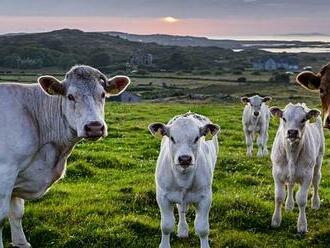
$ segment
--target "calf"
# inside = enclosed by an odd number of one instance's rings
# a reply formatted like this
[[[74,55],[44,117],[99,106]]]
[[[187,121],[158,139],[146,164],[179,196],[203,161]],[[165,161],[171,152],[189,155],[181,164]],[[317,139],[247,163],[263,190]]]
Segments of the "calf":
[[[253,140],[256,134],[258,134],[257,143],[258,147],[259,147],[257,155],[258,157],[264,156],[268,154],[267,146],[270,115],[268,105],[264,104],[272,99],[270,96],[262,97],[258,95],[255,95],[250,97],[244,96],[240,98],[242,102],[245,106],[243,112],[242,119],[243,129],[245,136],[247,148],[247,156],[252,156],[253,148]]]
[[[282,118],[274,141],[271,154],[273,179],[275,184],[275,210],[272,219],[272,227],[278,227],[281,223],[281,206],[286,198],[285,207],[288,210],[292,210],[294,206],[293,191],[294,184],[297,183],[301,186],[296,195],[296,199],[299,209],[299,215],[297,225],[297,231],[300,233],[307,233],[307,222],[305,210],[307,201],[308,190],[311,182],[313,186],[313,192],[311,204],[313,209],[318,209],[320,206],[320,200],[318,192],[321,176],[321,169],[324,150],[324,138],[321,119],[319,110],[310,110],[303,104],[288,104],[283,111],[275,106],[270,109],[272,115]],[[286,197],[285,186],[287,186],[287,190],[288,196]],[[311,123],[314,118],[315,123]]]
[[[322,110],[324,118],[324,127],[328,129],[330,129],[330,63],[321,68],[321,69],[317,74],[313,72],[309,71],[305,71],[299,74],[296,79],[297,83],[298,83],[306,89],[318,93],[320,97],[322,106]]]
[[[209,227],[209,211],[211,206],[213,173],[216,162],[218,151],[218,140],[217,135],[220,128],[216,125],[211,123],[209,119],[204,116],[189,112],[185,114],[177,116],[170,120],[167,125],[160,123],[156,123],[149,125],[149,129],[152,134],[162,136],[161,148],[157,163],[155,178],[156,178],[156,195],[161,214],[161,223],[162,237],[160,247],[165,248],[170,247],[170,235],[173,231],[175,221],[173,211],[173,204],[177,203],[179,215],[178,232],[179,237],[188,237],[188,226],[185,215],[190,203],[196,203],[195,231],[200,236],[200,244],[202,248],[209,247],[208,241]],[[205,140],[210,137],[212,140]]]
[[[2,229],[4,218],[9,217],[13,247],[31,247],[24,234],[22,226],[22,220],[24,208],[24,200],[29,200],[39,198],[49,189],[52,184],[63,176],[66,166],[66,161],[77,142],[84,138],[96,140],[107,135],[107,128],[104,118],[105,95],[115,95],[121,93],[129,85],[129,79],[123,76],[119,76],[109,79],[98,70],[88,66],[74,66],[66,75],[62,82],[51,76],[43,76],[38,79],[39,84],[0,84],[0,110],[1,116],[0,145],[0,248],[3,248],[2,235]]]

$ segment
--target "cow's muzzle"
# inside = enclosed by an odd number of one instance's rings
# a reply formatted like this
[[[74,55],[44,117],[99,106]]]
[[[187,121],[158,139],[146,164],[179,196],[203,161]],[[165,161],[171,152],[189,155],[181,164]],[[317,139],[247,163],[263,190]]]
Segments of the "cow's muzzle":
[[[287,138],[291,141],[295,141],[300,139],[299,135],[299,131],[296,129],[289,129],[287,132]]]
[[[86,138],[91,139],[97,139],[103,137],[105,134],[105,125],[98,121],[93,121],[91,122],[90,122],[84,126],[85,134],[86,134]]]
[[[180,166],[185,169],[189,167],[192,163],[192,157],[189,155],[182,155],[178,157],[178,161]]]

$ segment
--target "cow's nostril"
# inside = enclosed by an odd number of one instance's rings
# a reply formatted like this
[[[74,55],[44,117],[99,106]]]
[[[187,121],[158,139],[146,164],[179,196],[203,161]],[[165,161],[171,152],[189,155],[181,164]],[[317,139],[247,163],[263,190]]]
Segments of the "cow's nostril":
[[[188,155],[181,155],[183,156],[179,156],[178,160],[179,160],[180,165],[190,165],[192,161],[192,157]]]
[[[85,125],[84,128],[86,132],[87,132],[91,131],[91,127],[90,129],[89,125]]]
[[[298,135],[298,130],[293,129],[289,129],[291,130],[288,130],[288,137],[291,138],[296,138]]]
[[[259,114],[259,112],[255,111],[254,114],[256,116],[260,115]]]
[[[100,130],[103,132],[104,132],[105,128],[105,126],[103,124]]]

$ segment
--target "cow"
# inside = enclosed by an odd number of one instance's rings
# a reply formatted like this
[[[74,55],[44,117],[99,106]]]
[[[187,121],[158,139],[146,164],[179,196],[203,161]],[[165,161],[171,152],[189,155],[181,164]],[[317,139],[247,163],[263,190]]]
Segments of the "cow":
[[[66,74],[64,80],[60,81],[54,77],[46,75],[38,78],[38,83],[32,84],[4,83],[0,85],[0,109],[1,117],[0,142],[0,248],[3,248],[2,232],[4,220],[8,217],[11,229],[12,245],[16,247],[31,247],[26,238],[22,226],[22,221],[24,209],[24,201],[39,198],[45,194],[50,187],[64,175],[67,160],[76,143],[83,139],[97,140],[107,135],[107,126],[104,120],[104,109],[106,96],[117,95],[124,91],[131,81],[125,76],[116,76],[109,79],[97,69],[82,64],[71,68]]]
[[[316,73],[309,71],[304,71],[297,75],[296,82],[306,89],[314,92],[319,93],[320,99],[321,99],[323,118],[323,124],[325,128],[330,129],[330,63],[328,63],[328,64],[322,67],[320,71]]]
[[[305,211],[307,202],[308,191],[311,183],[313,187],[313,192],[311,202],[312,209],[317,209],[320,207],[319,186],[321,178],[321,169],[324,150],[324,137],[320,112],[316,109],[310,109],[304,104],[293,104],[289,103],[283,111],[277,107],[270,108],[270,112],[274,116],[281,118],[280,124],[273,144],[271,155],[272,167],[272,171],[275,187],[275,208],[271,223],[272,227],[279,227],[281,223],[281,206],[286,198],[285,206],[286,210],[292,210],[294,206],[293,190],[295,182],[301,186],[296,194],[296,201],[299,208],[299,215],[297,223],[297,229],[298,233],[305,233],[308,231],[306,215]],[[285,185],[287,188],[287,199],[286,196]]]
[[[195,230],[200,239],[200,246],[203,248],[209,247],[208,241],[209,229],[209,211],[211,206],[212,196],[212,187],[213,173],[217,159],[218,149],[218,138],[219,126],[213,123],[207,118],[198,114],[189,112],[172,118],[167,124],[159,123],[154,123],[149,125],[149,130],[153,135],[162,137],[160,152],[157,163],[155,176],[156,184],[156,198],[161,214],[161,226],[162,236],[160,246],[162,248],[166,248],[170,247],[170,235],[174,230],[174,225],[175,221],[173,211],[173,205],[177,204],[179,216],[178,231],[178,237],[184,238],[188,236],[188,225],[185,217],[188,208],[188,204],[195,203],[196,207]]]
[[[257,156],[259,157],[266,156],[268,153],[267,145],[268,137],[268,132],[270,117],[269,109],[266,103],[273,99],[269,96],[262,97],[258,95],[254,95],[250,97],[244,96],[241,97],[241,101],[245,106],[243,111],[242,120],[243,129],[245,136],[247,151],[246,153],[248,157],[252,156],[253,148],[253,141],[256,134],[258,135],[257,142],[258,147],[258,151]]]

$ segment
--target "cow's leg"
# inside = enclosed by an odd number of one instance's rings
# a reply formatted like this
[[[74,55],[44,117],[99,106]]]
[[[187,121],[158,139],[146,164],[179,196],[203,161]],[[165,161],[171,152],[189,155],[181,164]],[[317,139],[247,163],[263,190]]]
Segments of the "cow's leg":
[[[252,132],[251,132],[247,130],[245,130],[245,135],[246,141],[247,151],[246,155],[251,157],[252,156],[253,148],[253,137]]]
[[[3,248],[2,232],[3,228],[4,220],[8,217],[10,206],[10,201],[12,192],[16,179],[17,175],[17,171],[14,165],[10,164],[0,164],[0,217],[0,248]]]
[[[157,201],[160,209],[161,215],[161,227],[162,235],[161,242],[159,247],[162,248],[169,248],[170,246],[170,235],[174,230],[175,220],[173,211],[174,209],[172,204],[164,197],[157,197]]]
[[[312,183],[313,187],[313,192],[311,200],[311,205],[312,209],[319,209],[320,207],[320,199],[318,190],[319,188],[321,177],[322,155],[317,158],[315,167],[314,168]]]
[[[177,236],[181,238],[189,237],[188,236],[189,228],[187,223],[186,218],[187,205],[184,203],[182,204],[177,204],[178,211],[179,217],[178,228],[178,232]]]
[[[11,230],[12,244],[12,246],[16,247],[25,248],[30,248],[31,246],[27,241],[27,240],[24,233],[22,225],[22,220],[24,212],[24,200],[20,198],[16,197],[12,197],[10,205],[9,218]]]
[[[288,183],[287,186],[287,190],[288,194],[286,200],[285,207],[287,211],[292,211],[294,208],[294,201],[293,192],[294,184],[292,183]]]
[[[209,234],[209,212],[211,205],[211,196],[208,196],[204,198],[197,204],[196,211],[196,216],[194,224],[195,226],[195,231],[199,237],[200,239],[200,247],[203,248],[209,248],[208,236]]]
[[[266,131],[261,130],[258,136],[257,141],[258,151],[257,156],[260,157],[264,156],[268,154],[267,145],[268,135]]]
[[[279,227],[281,223],[282,217],[281,208],[286,196],[285,187],[285,185],[276,178],[274,179],[275,185],[275,209],[272,217],[272,221],[271,226],[274,227]]]
[[[296,199],[299,209],[299,214],[297,224],[297,231],[300,233],[305,233],[308,231],[306,213],[305,211],[307,202],[308,189],[310,185],[312,178],[312,176],[310,175],[306,175],[306,177],[304,178],[299,190],[296,195]]]

